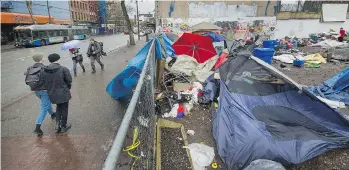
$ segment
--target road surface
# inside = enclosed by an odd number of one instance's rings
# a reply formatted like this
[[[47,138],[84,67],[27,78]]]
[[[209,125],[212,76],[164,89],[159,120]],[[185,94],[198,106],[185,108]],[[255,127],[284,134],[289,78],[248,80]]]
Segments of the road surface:
[[[117,51],[111,53],[102,60],[105,64],[105,71],[101,71],[97,64],[97,74],[85,73],[78,73],[77,77],[73,78],[71,93],[72,93],[72,99],[69,104],[69,108],[68,123],[72,123],[72,129],[69,130],[67,134],[57,135],[54,132],[54,126],[55,122],[47,115],[41,128],[44,133],[44,137],[36,137],[33,132],[35,125],[35,120],[40,108],[39,101],[37,97],[33,94],[26,96],[10,105],[3,107],[1,117],[1,170],[17,170],[21,169],[34,170],[101,170],[108,151],[112,144],[114,137],[128,104],[119,102],[112,99],[105,90],[108,83],[127,65],[127,61],[134,57],[139,50],[144,45],[145,41],[139,41],[136,46],[128,48],[124,47]],[[24,61],[30,63],[29,59],[24,59]],[[70,64],[70,61],[63,62]],[[20,74],[22,70],[16,72]]]
[[[1,57],[1,102],[1,107],[5,106],[20,98],[21,98],[30,92],[29,88],[24,82],[24,76],[23,74],[26,69],[33,64],[32,55],[39,52],[47,56],[52,53],[58,53],[61,57],[60,64],[72,69],[73,65],[71,60],[68,56],[68,51],[62,51],[60,48],[62,44],[56,44],[47,46],[32,48],[13,48],[2,50]],[[104,43],[104,51],[109,52],[127,44],[128,35],[118,34],[117,35],[103,36],[95,37],[96,40]],[[84,62],[87,67],[89,73],[89,60],[86,56],[89,40],[90,39],[83,40],[80,51],[84,56]],[[49,64],[47,59],[44,64]]]

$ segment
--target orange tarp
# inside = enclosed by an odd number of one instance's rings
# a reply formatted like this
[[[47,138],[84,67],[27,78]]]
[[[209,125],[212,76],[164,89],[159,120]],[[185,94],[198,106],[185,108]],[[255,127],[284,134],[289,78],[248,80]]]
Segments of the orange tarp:
[[[30,15],[29,14],[13,13],[1,12],[1,24],[33,24],[33,22]],[[49,23],[49,18],[48,16],[38,15],[33,15],[34,19],[36,20],[37,24],[45,24]],[[69,24],[73,22],[69,20],[55,20],[54,17],[51,17],[51,19],[52,23],[59,24]]]

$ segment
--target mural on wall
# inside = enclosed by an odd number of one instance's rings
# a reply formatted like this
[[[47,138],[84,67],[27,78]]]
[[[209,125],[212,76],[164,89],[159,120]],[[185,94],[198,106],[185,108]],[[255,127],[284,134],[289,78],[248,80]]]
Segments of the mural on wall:
[[[162,20],[162,26],[164,32],[171,32],[175,34],[181,34],[185,32],[189,32],[189,27],[202,22],[209,22],[215,24],[223,29],[221,33],[226,39],[233,40],[239,40],[241,39],[245,41],[255,37],[256,35],[260,35],[260,40],[267,39],[271,39],[274,35],[276,24],[276,17],[247,17],[245,18],[237,18],[230,21],[221,20],[217,17],[215,21],[209,18],[200,18],[178,19],[168,18]]]
[[[227,5],[223,2],[216,2],[213,4],[208,4],[200,2],[189,2],[189,17],[192,18],[209,18],[226,17],[230,17],[233,13],[235,18],[236,17],[255,17],[257,14],[257,6],[255,5]]]
[[[248,21],[244,20],[240,21],[216,21],[214,24],[222,28],[223,28],[222,34],[226,39],[235,40],[241,40],[239,39],[245,40],[245,41],[255,37],[257,34],[265,39],[271,39],[269,38],[273,36],[273,33],[275,29],[275,22],[269,23],[271,22],[264,22],[264,20],[260,20],[256,20]]]

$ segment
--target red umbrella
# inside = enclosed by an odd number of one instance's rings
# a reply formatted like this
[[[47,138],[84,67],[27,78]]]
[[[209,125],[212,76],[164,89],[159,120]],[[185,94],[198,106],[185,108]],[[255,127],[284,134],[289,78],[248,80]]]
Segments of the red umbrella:
[[[206,36],[195,35],[195,34],[184,33],[172,46],[178,56],[183,54],[194,57],[197,61],[198,63],[202,63],[214,56],[216,55],[216,51],[212,43],[211,38],[210,38]]]

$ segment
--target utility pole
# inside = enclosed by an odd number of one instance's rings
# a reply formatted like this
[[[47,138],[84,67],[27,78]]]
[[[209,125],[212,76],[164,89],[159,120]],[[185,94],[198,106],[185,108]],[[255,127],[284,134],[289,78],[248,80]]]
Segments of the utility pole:
[[[47,7],[49,19],[49,24],[52,24],[51,20],[50,9],[49,3],[48,0],[47,1]]]
[[[138,6],[138,0],[136,0],[136,8],[137,12],[136,10],[137,20],[138,34],[138,40],[140,40],[140,32],[139,23],[139,19]]]

